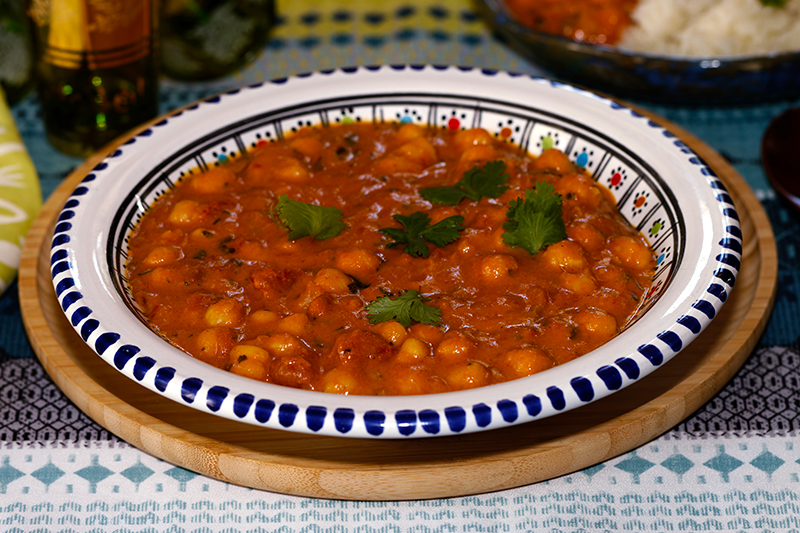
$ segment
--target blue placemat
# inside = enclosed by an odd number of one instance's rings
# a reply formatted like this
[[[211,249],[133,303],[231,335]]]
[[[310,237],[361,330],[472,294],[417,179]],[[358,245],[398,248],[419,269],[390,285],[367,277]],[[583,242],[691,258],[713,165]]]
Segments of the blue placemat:
[[[231,87],[303,72],[358,64],[401,63],[456,64],[542,75],[547,74],[510,51],[484,27],[467,2],[460,0],[429,0],[412,3],[389,0],[378,6],[364,0],[346,5],[314,1],[279,4],[281,19],[264,50],[252,64],[225,79],[204,83],[187,84],[163,80],[160,104],[162,113]],[[785,433],[800,426],[800,358],[798,352],[800,304],[797,293],[800,288],[800,263],[797,259],[800,220],[775,197],[760,164],[759,141],[769,121],[790,103],[728,108],[697,108],[641,104],[693,133],[725,157],[750,184],[767,209],[776,234],[780,257],[779,288],[774,312],[758,348],[735,378],[707,405],[669,433],[674,436]],[[34,357],[22,327],[15,287],[0,298],[0,414],[0,441],[116,439],[76,409],[50,381]],[[12,109],[17,126],[38,170],[45,197],[82,161],[56,152],[46,141],[37,98],[31,94]]]

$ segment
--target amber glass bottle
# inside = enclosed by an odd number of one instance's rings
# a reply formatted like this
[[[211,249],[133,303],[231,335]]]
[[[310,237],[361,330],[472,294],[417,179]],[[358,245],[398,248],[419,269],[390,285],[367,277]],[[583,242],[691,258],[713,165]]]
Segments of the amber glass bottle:
[[[34,24],[37,82],[48,139],[59,150],[75,156],[85,157],[131,128],[155,116],[158,105],[158,0],[28,0],[28,14]]]

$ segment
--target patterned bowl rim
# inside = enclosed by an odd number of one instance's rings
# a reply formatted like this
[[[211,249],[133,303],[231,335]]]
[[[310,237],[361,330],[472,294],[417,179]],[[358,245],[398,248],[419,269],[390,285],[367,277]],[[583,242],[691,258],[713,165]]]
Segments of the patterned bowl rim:
[[[329,70],[251,85],[216,95],[168,114],[127,141],[90,171],[67,199],[55,227],[51,250],[51,276],[60,305],[75,330],[98,355],[124,375],[168,399],[210,414],[260,426],[305,433],[367,438],[408,438],[446,436],[498,428],[555,415],[607,396],[648,375],[668,361],[700,334],[722,307],[735,283],[742,251],[741,231],[733,202],[711,168],[668,129],[625,106],[585,90],[544,78],[474,68],[397,65]],[[615,194],[621,214],[647,234],[659,260],[653,288],[647,296],[644,310],[624,332],[597,350],[548,371],[525,378],[471,390],[430,395],[386,397],[346,396],[293,389],[242,378],[196,360],[169,344],[146,326],[130,297],[125,280],[126,237],[152,202],[199,166],[203,169],[238,156],[253,146],[301,126],[363,120],[412,122],[445,128],[483,127],[535,154],[552,144],[560,147]]]

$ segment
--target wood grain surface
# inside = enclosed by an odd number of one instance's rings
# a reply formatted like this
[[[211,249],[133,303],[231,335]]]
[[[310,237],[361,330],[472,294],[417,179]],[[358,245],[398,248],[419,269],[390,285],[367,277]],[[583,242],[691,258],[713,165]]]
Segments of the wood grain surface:
[[[777,250],[770,223],[759,201],[736,171],[711,148],[678,127],[652,115],[700,155],[727,186],[740,215],[744,239],[742,267],[730,299],[706,331],[667,364],[642,380],[604,399],[554,417],[499,430],[450,437],[397,440],[375,440],[307,435],[252,426],[203,413],[163,398],[122,375],[96,355],[73,330],[60,309],[53,290],[49,270],[49,251],[55,219],[71,190],[113,146],[109,146],[73,172],[50,197],[26,237],[19,274],[20,301],[26,331],[39,360],[60,389],[84,412],[117,436],[144,451],[169,462],[219,480],[263,490],[307,497],[370,500],[406,500],[461,496],[523,486],[583,469],[637,448],[675,426],[717,393],[749,356],[764,328],[773,304],[777,278]],[[113,144],[124,143],[134,132]]]

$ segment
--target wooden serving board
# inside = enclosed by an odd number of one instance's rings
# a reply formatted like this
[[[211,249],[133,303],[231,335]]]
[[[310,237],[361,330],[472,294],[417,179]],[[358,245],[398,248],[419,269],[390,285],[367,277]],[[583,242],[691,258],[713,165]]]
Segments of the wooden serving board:
[[[726,184],[739,211],[744,237],[742,268],[730,299],[706,331],[672,360],[646,378],[602,400],[550,418],[503,429],[451,437],[398,440],[375,440],[307,435],[257,427],[205,414],[161,397],[117,372],[88,348],[66,320],[55,297],[49,273],[49,249],[55,218],[74,187],[101,158],[100,153],[81,166],[51,195],[27,236],[19,274],[20,299],[25,327],[37,356],[53,380],[78,407],[114,434],[142,450],[171,463],[217,479],[257,489],[307,497],[371,500],[403,500],[461,496],[523,486],[580,470],[639,447],[676,425],[717,393],[749,356],[764,328],[774,301],[778,259],[774,237],[767,215],[744,180],[716,152],[681,129],[657,117],[651,117],[677,135],[699,154]]]

